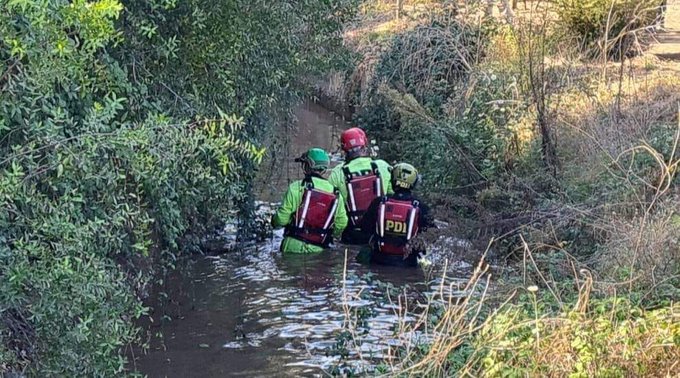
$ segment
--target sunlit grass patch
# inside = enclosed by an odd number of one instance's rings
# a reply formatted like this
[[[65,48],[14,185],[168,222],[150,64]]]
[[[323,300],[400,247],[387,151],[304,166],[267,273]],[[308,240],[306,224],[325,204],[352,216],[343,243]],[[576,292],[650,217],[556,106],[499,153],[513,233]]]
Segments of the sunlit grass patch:
[[[373,361],[371,370],[374,374],[392,376],[479,376],[494,377],[517,376],[676,376],[680,370],[680,305],[670,303],[650,310],[640,307],[625,296],[596,292],[602,283],[594,281],[592,271],[581,270],[571,283],[572,296],[563,292],[569,285],[561,284],[562,296],[556,297],[556,282],[543,281],[536,285],[526,284],[516,289],[503,300],[503,291],[492,283],[488,268],[483,257],[467,284],[460,287],[452,297],[452,288],[442,287],[440,292],[425,298],[415,306],[404,307],[405,298],[393,298],[396,310],[400,317],[416,320],[399,323],[393,335],[421,335],[416,339],[395,345],[386,353],[381,363]],[[357,322],[350,321],[354,315],[347,311],[348,327]],[[344,346],[361,345],[347,341]],[[345,336],[351,338],[353,333],[350,329]]]

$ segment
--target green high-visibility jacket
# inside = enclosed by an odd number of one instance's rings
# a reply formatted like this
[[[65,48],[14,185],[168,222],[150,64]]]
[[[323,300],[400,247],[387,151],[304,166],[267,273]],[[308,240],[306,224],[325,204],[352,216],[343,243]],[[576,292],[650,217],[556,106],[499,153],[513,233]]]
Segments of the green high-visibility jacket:
[[[272,218],[272,225],[276,228],[287,226],[293,222],[295,214],[301,204],[305,187],[301,179],[290,184],[284,197],[281,205]],[[323,247],[305,242],[289,236],[285,236],[281,246],[281,251],[285,253],[315,253],[323,251]],[[344,206],[338,205],[335,215],[332,234],[334,238],[340,238],[348,222],[348,218]],[[316,190],[332,193],[336,190],[328,181],[320,177],[312,176],[313,185]],[[339,204],[345,203],[340,193],[339,195]]]
[[[342,195],[344,200],[348,202],[348,195],[346,179],[344,171],[344,167],[347,167],[350,173],[364,172],[372,170],[371,162],[375,163],[378,169],[382,183],[383,188],[386,192],[386,194],[392,194],[393,192],[391,181],[390,165],[382,159],[373,159],[370,157],[358,157],[344,164],[335,167],[332,171],[328,180],[333,186],[339,190]],[[345,201],[345,207],[347,207],[347,203]]]

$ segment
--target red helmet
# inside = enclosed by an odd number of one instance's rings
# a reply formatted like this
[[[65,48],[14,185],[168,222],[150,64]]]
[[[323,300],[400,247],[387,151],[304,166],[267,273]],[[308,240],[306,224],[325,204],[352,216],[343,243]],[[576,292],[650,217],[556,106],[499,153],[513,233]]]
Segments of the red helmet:
[[[366,147],[368,143],[366,135],[364,131],[357,127],[348,129],[341,134],[341,145],[342,149],[346,152],[358,147]]]

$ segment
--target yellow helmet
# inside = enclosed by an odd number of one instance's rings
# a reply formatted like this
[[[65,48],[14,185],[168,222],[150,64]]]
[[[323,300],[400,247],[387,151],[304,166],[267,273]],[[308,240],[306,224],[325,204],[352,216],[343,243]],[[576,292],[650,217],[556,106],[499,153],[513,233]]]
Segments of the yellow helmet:
[[[420,180],[417,169],[411,165],[407,163],[398,163],[392,168],[391,175],[391,180],[393,188],[413,189]]]

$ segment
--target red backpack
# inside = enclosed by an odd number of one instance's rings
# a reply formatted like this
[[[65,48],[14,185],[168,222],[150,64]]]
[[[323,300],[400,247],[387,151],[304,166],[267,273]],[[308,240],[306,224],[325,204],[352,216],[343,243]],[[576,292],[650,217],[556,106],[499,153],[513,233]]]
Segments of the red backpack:
[[[418,232],[419,212],[419,204],[417,200],[409,201],[405,201],[385,197],[384,196],[378,209],[377,227],[379,251],[386,254],[403,255],[405,246],[409,240],[416,236]]]
[[[345,175],[348,197],[346,200],[348,211],[348,215],[351,223],[354,227],[358,227],[361,223],[363,216],[373,200],[383,195],[384,190],[376,162],[371,162],[371,171],[363,171],[352,174],[347,167],[343,167],[343,171]]]
[[[304,179],[305,189],[302,196],[302,200],[295,214],[292,225],[289,225],[287,235],[315,245],[323,246],[328,243],[331,229],[337,208],[338,194],[337,190],[332,193],[321,191],[314,188],[312,180]]]

